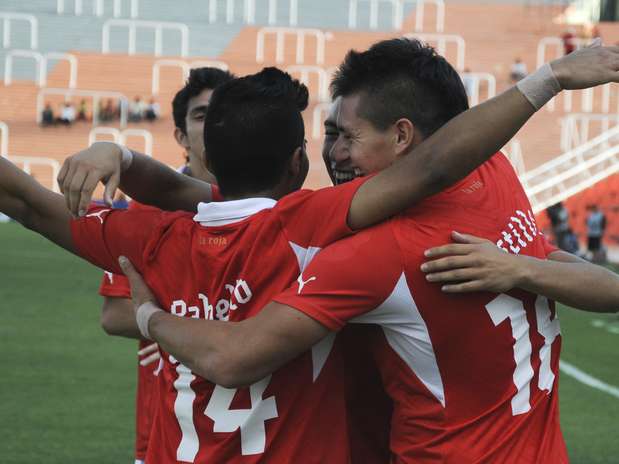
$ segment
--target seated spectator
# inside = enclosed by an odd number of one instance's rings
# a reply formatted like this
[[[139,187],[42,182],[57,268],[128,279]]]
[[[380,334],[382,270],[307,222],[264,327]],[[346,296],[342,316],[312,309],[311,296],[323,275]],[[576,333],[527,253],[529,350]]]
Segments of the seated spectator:
[[[146,117],[144,118],[150,122],[152,122],[160,117],[160,107],[159,103],[154,100],[156,99],[151,98],[148,105],[147,105],[144,116]]]
[[[58,122],[67,126],[69,126],[75,121],[76,117],[76,110],[71,102],[65,102],[61,110],[60,116],[57,121]]]
[[[86,100],[82,99],[79,104],[78,106],[77,113],[77,120],[80,121],[86,121],[88,120],[87,113],[87,107]]]
[[[131,122],[140,122],[144,118],[145,108],[140,96],[136,96],[133,101],[129,103],[128,114],[128,120]]]
[[[573,231],[571,228],[568,228],[563,238],[563,242],[560,247],[564,250],[575,255],[580,256],[580,246],[577,235]]]
[[[512,83],[519,81],[527,76],[528,72],[526,64],[520,59],[522,58],[517,57],[511,67],[510,72],[510,79]]]
[[[111,121],[116,118],[117,110],[114,104],[113,99],[107,99],[105,106],[101,100],[99,103],[99,119],[104,122]]]
[[[54,112],[53,111],[51,104],[47,102],[42,112],[41,117],[41,126],[50,126],[55,124]]]

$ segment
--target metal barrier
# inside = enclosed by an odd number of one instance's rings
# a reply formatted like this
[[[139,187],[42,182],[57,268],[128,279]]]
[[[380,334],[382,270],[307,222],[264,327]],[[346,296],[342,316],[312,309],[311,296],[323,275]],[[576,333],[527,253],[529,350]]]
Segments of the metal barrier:
[[[380,4],[387,3],[391,5],[393,29],[399,30],[403,29],[404,9],[404,3],[415,3],[416,7],[415,20],[415,31],[422,32],[423,28],[425,12],[425,4],[429,2],[434,4],[436,8],[436,23],[435,32],[443,32],[444,28],[445,14],[445,6],[443,0],[353,0],[349,0],[349,15],[348,24],[349,28],[353,29],[357,28],[358,4],[361,1],[365,1],[369,2],[369,25],[371,29],[378,29],[378,13]]]
[[[486,73],[461,73],[460,75],[468,95],[470,106],[474,106],[480,103],[480,92],[483,83],[485,85],[487,95],[484,100],[492,98],[496,95],[496,79],[492,74]]]
[[[127,139],[130,137],[139,137],[144,139],[144,154],[152,157],[153,144],[153,136],[148,130],[140,129],[125,129],[121,131],[117,128],[100,126],[92,129],[89,134],[88,144],[91,145],[98,140],[99,135],[107,135],[111,136],[112,140],[117,143],[128,146]]]
[[[404,35],[404,37],[416,39],[423,41],[430,45],[435,46],[437,53],[445,57],[448,45],[453,43],[456,47],[456,63],[455,68],[460,71],[464,70],[465,56],[465,51],[466,45],[464,39],[458,35],[422,33],[410,33]]]
[[[306,36],[310,36],[314,38],[316,42],[316,64],[324,64],[325,49],[327,40],[331,40],[334,36],[329,32],[325,32],[318,29],[306,29],[267,27],[259,30],[257,35],[256,56],[256,61],[260,63],[264,62],[264,55],[265,39],[266,35],[274,35],[276,40],[276,54],[275,58],[277,63],[284,63],[284,54],[285,36],[292,35],[296,37],[296,64],[304,64],[305,52],[305,42]]]
[[[102,39],[102,54],[110,53],[110,31],[112,27],[123,27],[128,29],[129,36],[128,41],[128,54],[133,56],[136,52],[136,33],[138,28],[155,30],[155,56],[161,56],[163,45],[163,30],[166,29],[180,32],[181,38],[181,51],[180,56],[188,56],[189,32],[187,25],[181,23],[120,19],[109,19],[103,24]]]
[[[104,16],[104,0],[92,0],[93,10],[93,14],[99,17]],[[130,7],[130,18],[137,18],[139,14],[139,0],[131,0]],[[122,0],[113,0],[113,17],[116,18],[120,17],[122,12]],[[83,0],[74,0],[74,15],[79,16],[83,15]],[[57,15],[63,15],[65,11],[65,0],[57,0]]]
[[[36,165],[50,167],[52,171],[52,175],[51,190],[57,193],[61,193],[56,180],[60,171],[60,164],[57,160],[50,158],[27,156],[7,156],[8,159],[15,164],[19,164],[23,165],[23,171],[30,175],[32,172],[31,167]]]
[[[120,127],[126,127],[128,119],[128,98],[123,94],[118,92],[110,91],[80,90],[72,89],[44,88],[38,92],[36,106],[37,104],[37,123],[41,124],[42,118],[42,109],[43,111],[46,96],[53,95],[59,95],[64,96],[66,102],[73,97],[83,97],[92,98],[92,121],[95,126],[98,124],[99,103],[102,98],[114,99],[119,102],[120,114]]]
[[[244,10],[243,19],[246,24],[255,24],[256,0],[244,0]],[[298,0],[289,0],[289,26],[295,26],[298,24]],[[268,0],[268,25],[274,25],[277,21],[277,0]],[[226,0],[226,23],[231,25],[234,21],[235,0]],[[217,21],[218,10],[217,5],[217,0],[209,0],[209,22],[213,23]]]
[[[312,124],[312,137],[314,140],[318,140],[321,138],[323,125],[332,103],[323,103],[318,103],[314,108],[312,115],[313,115]]]
[[[591,186],[603,179],[619,171],[619,125],[552,160],[525,173],[521,178],[532,204],[534,212],[538,212]]]
[[[317,91],[312,94],[319,102],[329,102],[330,98],[329,89],[330,75],[328,71],[319,66],[313,65],[291,65],[285,69],[290,75],[299,75],[299,80],[309,88],[315,88],[310,86],[311,75],[316,76],[317,82]]]
[[[181,60],[176,60],[162,59],[155,62],[152,69],[152,81],[151,90],[153,95],[157,95],[160,90],[160,76],[162,67],[169,67],[180,68],[182,71],[182,84],[189,75],[191,69],[202,67],[212,67],[228,71],[229,69],[228,65],[222,61],[212,60],[197,60],[189,62]]]
[[[8,125],[0,120],[0,157],[7,157],[8,155],[9,130]]]
[[[7,86],[12,84],[12,80],[13,58],[18,57],[25,58],[34,60],[36,64],[36,82],[39,87],[44,87],[47,85],[48,63],[51,60],[63,60],[68,62],[70,67],[69,74],[69,80],[68,87],[72,89],[77,86],[77,72],[78,62],[76,56],[71,54],[54,52],[42,53],[30,50],[10,50],[5,57],[4,82]]]
[[[508,146],[504,147],[502,151],[506,156],[512,165],[516,173],[519,177],[524,175],[525,171],[525,167],[524,162],[521,145],[517,139],[512,139]]]
[[[561,150],[567,152],[578,146],[583,144],[590,140],[591,127],[592,123],[596,123],[599,129],[597,133],[603,133],[619,125],[619,114],[586,114],[571,114],[561,119]]]
[[[36,17],[28,14],[7,12],[0,12],[0,19],[2,19],[3,27],[3,48],[11,48],[11,21],[25,21],[29,23],[30,27],[30,49],[34,50],[38,48],[38,21]]]

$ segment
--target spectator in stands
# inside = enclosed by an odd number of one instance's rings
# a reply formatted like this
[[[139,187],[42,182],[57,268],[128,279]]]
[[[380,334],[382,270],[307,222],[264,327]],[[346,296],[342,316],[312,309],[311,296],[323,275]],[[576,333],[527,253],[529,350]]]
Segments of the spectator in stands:
[[[562,202],[560,202],[546,209],[547,214],[551,223],[552,229],[556,244],[560,249],[565,250],[569,248],[567,237],[569,229],[569,214]]]
[[[55,120],[54,113],[52,107],[52,105],[48,102],[47,102],[42,112],[41,117],[41,126],[50,126],[55,124]]]
[[[79,104],[78,106],[77,113],[77,120],[80,121],[86,121],[88,120],[87,113],[87,107],[86,100],[82,99]]]
[[[117,114],[117,110],[114,104],[113,99],[107,99],[105,106],[101,100],[99,103],[99,119],[104,122],[111,121],[115,119]]]
[[[574,41],[575,37],[575,31],[573,28],[569,28],[567,31],[562,34],[561,39],[563,41],[564,51],[565,55],[572,53],[576,49],[576,45]]]
[[[568,227],[564,240],[564,250],[575,255],[579,256],[581,255],[580,250],[580,245],[577,236],[572,229]]]
[[[69,126],[75,121],[76,117],[76,110],[71,102],[65,102],[62,107],[60,115],[58,119],[58,122],[64,125]]]
[[[514,62],[511,66],[510,73],[510,79],[512,83],[516,83],[528,75],[527,65],[518,57],[516,57]]]
[[[605,256],[604,249],[602,245],[602,240],[606,226],[606,217],[596,204],[592,204],[587,207],[589,213],[586,220],[587,232],[587,242],[588,253],[587,257],[592,261],[597,262],[605,262]]]
[[[147,121],[152,122],[160,117],[160,106],[158,102],[153,98],[151,98],[148,105],[147,105],[144,116]]]
[[[145,110],[145,106],[140,96],[136,96],[133,101],[129,103],[128,114],[128,120],[131,122],[140,122],[144,118]]]

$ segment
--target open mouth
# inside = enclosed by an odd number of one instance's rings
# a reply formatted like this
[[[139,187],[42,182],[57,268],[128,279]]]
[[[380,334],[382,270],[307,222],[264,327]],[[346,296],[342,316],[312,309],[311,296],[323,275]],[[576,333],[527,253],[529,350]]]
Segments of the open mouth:
[[[335,184],[338,185],[352,180],[363,175],[361,170],[359,168],[355,168],[352,170],[342,170],[336,169],[332,164],[332,170],[333,176],[335,180]]]

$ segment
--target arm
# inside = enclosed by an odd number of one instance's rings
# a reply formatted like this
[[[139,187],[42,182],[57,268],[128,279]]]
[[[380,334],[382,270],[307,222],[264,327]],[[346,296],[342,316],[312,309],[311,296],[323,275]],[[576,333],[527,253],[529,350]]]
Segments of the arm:
[[[249,385],[263,378],[308,349],[329,333],[328,329],[310,317],[294,309],[278,303],[271,303],[254,317],[238,322],[227,322],[199,320],[174,316],[158,308],[146,322],[148,338],[157,342],[162,349],[171,354],[194,372],[219,385],[229,388],[236,388]],[[139,320],[144,303],[157,306],[155,297],[130,262],[121,257],[119,263],[130,283],[134,309]]]
[[[449,293],[480,291],[487,291],[501,293],[518,288],[555,300],[572,307],[594,312],[619,312],[619,276],[603,267],[595,265],[563,251],[555,251],[549,254],[547,260],[521,255],[513,255],[500,250],[492,242],[468,235],[454,233],[453,237],[458,243],[435,248],[427,251],[426,256],[435,260],[424,263],[421,267],[429,281],[444,284],[442,290]]]
[[[103,329],[108,335],[139,339],[143,338],[140,333],[136,323],[133,307],[131,300],[123,297],[104,297],[104,300],[101,312],[101,325]]]
[[[66,209],[63,197],[48,190],[42,186],[32,177],[21,170],[5,158],[0,157],[0,211],[11,217],[26,227],[42,235],[71,252],[75,253],[70,228],[70,213]]]
[[[508,142],[535,111],[532,105],[516,86],[504,93],[457,116],[417,147],[408,155],[364,183],[352,201],[348,217],[349,226],[354,230],[366,227],[398,213],[423,198],[436,193],[466,176],[470,172],[489,158]],[[619,79],[619,47],[596,47],[583,49],[551,63],[553,71],[562,89],[573,89],[590,87]]]
[[[110,206],[115,192],[118,187],[138,202],[170,211],[180,210],[194,211],[197,204],[202,201],[210,201],[212,197],[212,189],[210,184],[189,177],[179,173],[150,157],[134,152],[130,165],[123,170],[121,166],[122,162],[122,150],[117,144],[106,142],[96,142],[90,147],[66,159],[58,177],[58,182],[65,196],[68,208],[76,216],[82,211],[86,211],[91,201],[92,195],[99,181],[106,183],[104,199]]]

